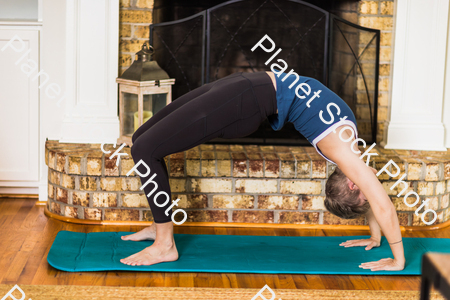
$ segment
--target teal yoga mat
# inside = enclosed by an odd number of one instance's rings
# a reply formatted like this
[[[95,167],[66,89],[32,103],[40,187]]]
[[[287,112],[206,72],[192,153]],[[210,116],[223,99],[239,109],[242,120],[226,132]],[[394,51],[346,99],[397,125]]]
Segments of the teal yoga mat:
[[[367,251],[362,247],[354,247],[346,248],[338,245],[349,239],[369,238],[365,236],[321,237],[261,236],[223,235],[203,235],[175,234],[175,239],[180,258],[174,262],[167,262],[149,266],[131,266],[123,264],[119,260],[150,246],[154,241],[124,241],[119,238],[132,232],[105,232],[83,233],[67,231],[60,231],[57,235],[47,257],[48,263],[56,269],[70,272],[124,270],[134,271],[245,273],[290,274],[365,274],[378,275],[382,274],[399,275],[419,275],[421,271],[421,258],[424,253],[429,251],[450,253],[450,239],[430,238],[403,238],[407,264],[403,271],[379,271],[375,272],[358,268],[359,264],[384,258],[393,257],[388,244],[384,236],[380,247]]]

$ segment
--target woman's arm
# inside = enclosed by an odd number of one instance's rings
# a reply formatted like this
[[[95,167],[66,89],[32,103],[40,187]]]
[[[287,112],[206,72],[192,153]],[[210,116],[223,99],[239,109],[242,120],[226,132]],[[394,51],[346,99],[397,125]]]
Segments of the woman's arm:
[[[369,225],[371,233],[371,238],[377,241],[379,246],[381,239],[381,232],[380,227],[375,217],[371,208],[370,208],[366,215]],[[370,168],[376,176],[377,173],[377,170],[371,167]]]
[[[361,246],[367,246],[365,250],[369,250],[375,247],[376,247],[380,246],[381,236],[381,231],[378,223],[375,218],[375,217],[371,208],[370,207],[366,214],[366,217],[368,221],[370,229],[371,234],[371,238],[370,239],[362,240],[353,240],[347,241],[341,244],[341,245],[346,247]],[[377,171],[377,170],[371,167],[370,168],[376,175]]]
[[[340,244],[340,246],[348,247],[365,246],[366,246],[365,250],[369,250],[375,247],[379,247],[380,246],[381,238],[381,231],[378,222],[377,222],[373,213],[372,209],[369,209],[369,210],[366,214],[370,228],[371,236],[369,239],[349,240],[345,242]]]
[[[395,242],[402,241],[402,238],[396,211],[389,197],[373,171],[350,149],[351,142],[345,143],[338,136],[338,134],[330,133],[317,144],[323,154],[335,162],[345,175],[354,183],[358,186],[369,202],[376,221],[386,237],[389,243],[397,243],[390,246],[395,260],[388,259],[362,264],[361,267],[376,270],[403,270],[405,262],[403,244]],[[345,135],[347,131],[343,132],[343,139],[346,139]],[[340,128],[335,131],[338,133]]]
[[[380,227],[375,217],[371,208],[370,208],[366,215],[369,225],[371,233],[371,238],[378,241],[378,245],[380,243],[381,239],[381,232]],[[377,170],[371,167],[370,168],[376,176],[377,173]]]
[[[371,233],[371,238],[372,238],[380,243],[381,239],[381,232],[380,227],[375,217],[371,208],[370,208],[366,215],[367,217]]]

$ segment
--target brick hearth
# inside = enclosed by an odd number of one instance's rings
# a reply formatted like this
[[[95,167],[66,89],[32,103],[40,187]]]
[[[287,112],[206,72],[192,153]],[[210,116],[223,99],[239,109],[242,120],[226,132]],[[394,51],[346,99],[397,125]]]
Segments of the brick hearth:
[[[165,158],[169,170],[172,199],[180,198],[179,207],[188,213],[188,222],[232,222],[310,224],[337,224],[360,225],[366,224],[365,218],[350,220],[339,219],[326,211],[323,204],[326,178],[333,170],[333,165],[327,162],[311,147],[203,144],[186,151],[173,154]],[[94,220],[153,221],[144,192],[138,189],[141,185],[140,178],[133,173],[127,178],[126,173],[134,166],[129,147],[124,147],[121,152],[128,154],[116,168],[116,158],[109,159],[110,155],[102,152],[99,144],[76,144],[47,141],[45,149],[46,163],[49,167],[48,182],[48,208],[51,212],[71,218]],[[397,209],[401,225],[426,226],[419,217],[413,215],[416,207],[410,208],[403,203],[403,198],[394,197],[402,187],[401,183],[391,192],[391,185],[406,172],[410,190],[415,190],[423,199],[430,198],[429,207],[437,212],[438,218],[434,225],[450,219],[449,199],[450,185],[450,152],[386,150],[377,146],[372,151],[376,151],[381,155],[372,159],[372,167],[380,170],[391,158],[403,169],[398,177],[390,178],[385,172],[379,177]],[[107,145],[105,149],[115,151],[112,145]]]

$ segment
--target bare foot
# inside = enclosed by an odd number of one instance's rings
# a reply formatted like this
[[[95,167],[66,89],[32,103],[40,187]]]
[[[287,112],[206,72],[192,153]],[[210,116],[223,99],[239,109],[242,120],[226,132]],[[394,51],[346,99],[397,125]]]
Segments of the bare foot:
[[[163,262],[176,261],[178,258],[178,252],[174,242],[167,244],[160,244],[155,242],[154,244],[137,253],[130,256],[124,259],[119,260],[123,263],[132,266],[146,265],[150,265],[159,263]]]
[[[136,233],[128,235],[125,235],[120,238],[123,240],[137,241],[148,240],[155,240],[156,236],[156,227],[155,223],[152,223],[152,225]]]

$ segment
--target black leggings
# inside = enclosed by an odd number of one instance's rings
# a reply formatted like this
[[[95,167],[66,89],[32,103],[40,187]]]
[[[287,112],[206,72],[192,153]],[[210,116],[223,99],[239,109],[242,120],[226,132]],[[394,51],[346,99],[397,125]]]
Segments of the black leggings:
[[[224,138],[233,138],[244,137],[256,131],[262,122],[269,116],[276,113],[277,108],[276,97],[276,92],[270,77],[265,71],[250,73],[241,72],[232,74],[220,79],[197,88],[183,95],[160,110],[145,123],[136,130],[132,137],[133,144],[131,148],[132,158],[136,164],[142,159],[150,169],[150,176],[140,178],[142,185],[156,173],[153,180],[157,185],[156,190],[154,182],[147,184],[144,189],[146,195],[155,190],[148,199],[155,223],[163,223],[171,221],[171,209],[167,216],[165,212],[172,203],[171,199],[163,208],[155,205],[153,199],[158,192],[163,191],[172,199],[169,182],[169,176],[164,157],[171,154],[184,151],[217,137]],[[144,165],[140,164],[136,169],[142,174],[148,172]],[[159,194],[157,201],[160,205],[166,201],[166,197]]]

